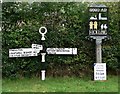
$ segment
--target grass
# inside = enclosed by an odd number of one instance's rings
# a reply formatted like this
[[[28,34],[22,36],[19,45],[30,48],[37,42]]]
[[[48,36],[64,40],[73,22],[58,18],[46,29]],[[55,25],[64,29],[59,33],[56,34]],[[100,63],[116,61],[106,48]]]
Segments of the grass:
[[[45,81],[42,81],[38,78],[26,78],[13,80],[7,79],[3,79],[2,82],[2,92],[118,92],[118,76],[109,76],[107,81],[92,81],[91,79],[85,78],[69,77],[62,77],[64,78],[60,77],[56,78],[51,77],[47,77]]]
[[[2,93],[2,81],[0,77],[0,94]]]

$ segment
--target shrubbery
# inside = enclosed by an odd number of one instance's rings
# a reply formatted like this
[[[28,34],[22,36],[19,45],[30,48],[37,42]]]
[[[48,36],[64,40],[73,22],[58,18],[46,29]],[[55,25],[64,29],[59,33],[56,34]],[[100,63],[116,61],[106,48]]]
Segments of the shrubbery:
[[[93,63],[95,63],[95,41],[91,41],[86,38],[86,36],[88,36],[87,26],[88,18],[88,13],[87,8],[89,5],[89,3],[48,3],[50,2],[42,3],[38,2],[36,3],[31,3],[33,4],[25,3],[3,3],[2,8],[2,29],[3,27],[2,36],[2,63],[3,67],[2,68],[2,72],[4,77],[20,77],[25,76],[29,77],[35,75],[35,76],[39,76],[40,75],[41,63],[41,56],[36,57],[22,58],[9,58],[9,52],[8,54],[9,49],[14,48],[23,48],[27,47],[30,48],[32,43],[34,43],[39,44],[41,40],[41,36],[38,31],[41,26],[46,26],[48,30],[48,32],[46,35],[45,47],[77,47],[78,49],[78,55],[76,56],[46,56],[46,60],[47,72],[48,75],[58,76],[62,76],[66,75],[71,76],[71,75],[82,76],[86,73],[88,74],[92,73]],[[117,71],[118,69],[119,58],[120,50],[119,52],[120,46],[120,33],[118,29],[118,24],[119,20],[118,11],[119,13],[118,3],[103,3],[109,7],[109,30],[108,35],[112,37],[107,41],[103,41],[102,47],[103,57],[103,62],[107,63],[108,69],[111,70],[111,69]]]

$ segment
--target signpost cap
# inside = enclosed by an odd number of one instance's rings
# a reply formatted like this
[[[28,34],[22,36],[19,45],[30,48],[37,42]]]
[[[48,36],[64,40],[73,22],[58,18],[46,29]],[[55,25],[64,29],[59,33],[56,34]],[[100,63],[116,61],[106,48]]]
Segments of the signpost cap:
[[[39,28],[39,33],[44,35],[45,34],[47,33],[47,28],[43,26]],[[43,29],[46,31],[42,32],[42,30]]]

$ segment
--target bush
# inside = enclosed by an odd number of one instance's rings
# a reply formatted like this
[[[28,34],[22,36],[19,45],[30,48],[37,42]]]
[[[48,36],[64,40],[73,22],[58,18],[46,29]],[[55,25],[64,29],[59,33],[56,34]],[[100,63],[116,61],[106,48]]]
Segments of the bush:
[[[47,68],[51,74],[48,75],[52,75],[58,72],[60,76],[61,74],[62,76],[62,72],[69,72],[64,75],[70,75],[76,73],[76,75],[80,74],[81,76],[80,72],[85,71],[92,71],[92,66],[94,62],[95,64],[95,43],[94,41],[90,41],[84,37],[88,36],[87,28],[88,17],[87,8],[89,4],[90,3],[56,3],[58,2],[50,3],[48,2],[44,3],[39,2],[30,4],[28,3],[13,3],[7,2],[2,4],[2,23],[3,21],[2,29],[3,27],[2,36],[2,56],[3,76],[6,77],[17,77],[28,76],[26,77],[33,76],[39,76],[41,68],[41,56],[36,57],[22,58],[10,58],[8,57],[8,53],[9,49],[19,48],[23,48],[27,47],[30,48],[32,43],[34,43],[39,44],[41,40],[41,36],[38,31],[41,26],[46,26],[48,30],[48,32],[46,35],[45,47],[77,47],[78,49],[78,55],[76,56],[47,56],[46,60],[46,64]],[[110,29],[108,33],[111,37],[111,39],[103,42],[103,62],[107,63],[108,67],[114,70],[118,70],[118,65],[119,59],[118,61],[120,50],[119,52],[120,46],[120,36],[118,28],[118,18],[119,20],[118,13],[118,3],[103,3],[106,4],[109,8],[109,15],[110,19],[109,22],[110,26],[109,27]]]

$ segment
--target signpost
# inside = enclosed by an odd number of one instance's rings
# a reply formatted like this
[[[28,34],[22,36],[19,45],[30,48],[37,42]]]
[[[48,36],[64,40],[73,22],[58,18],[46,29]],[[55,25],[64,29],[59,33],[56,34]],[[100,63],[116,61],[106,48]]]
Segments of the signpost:
[[[10,58],[17,57],[27,57],[34,56],[38,56],[39,54],[39,52],[42,57],[41,63],[44,65],[45,63],[45,56],[47,52],[47,54],[51,54],[66,55],[77,55],[77,48],[47,48],[45,52],[44,51],[44,45],[34,44],[30,45],[33,47],[31,48],[23,48],[13,49],[9,49],[9,56]],[[41,40],[43,44],[43,41],[45,41],[45,35],[47,32],[47,31],[46,27],[41,27],[39,30],[39,32],[42,36]],[[44,68],[42,68],[41,73],[41,79],[44,80],[45,80],[45,72],[46,72]],[[42,31],[43,29],[44,31],[45,32]],[[41,52],[39,51],[42,50]]]
[[[102,53],[101,49],[102,39],[103,39],[107,38],[108,26],[108,7],[107,7],[104,5],[93,5],[88,8],[89,16],[89,22],[88,26],[89,25],[88,27],[89,37],[96,40],[96,62],[94,68],[94,80],[106,80],[106,65],[102,63]],[[103,67],[104,71],[102,71],[104,75],[104,78],[103,78],[99,75],[100,76],[95,76],[102,73],[97,71],[99,71],[98,69],[99,67],[97,66],[105,66]],[[99,64],[100,63],[102,64]]]

